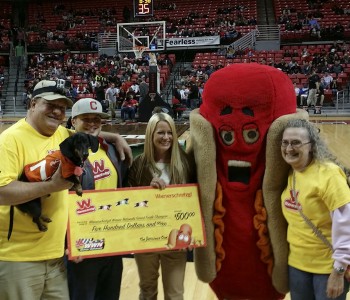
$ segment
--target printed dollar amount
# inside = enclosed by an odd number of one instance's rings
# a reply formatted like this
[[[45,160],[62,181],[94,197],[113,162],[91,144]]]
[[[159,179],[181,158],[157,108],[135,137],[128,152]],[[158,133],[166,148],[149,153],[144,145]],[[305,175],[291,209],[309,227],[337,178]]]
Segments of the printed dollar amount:
[[[195,212],[177,212],[176,214],[175,212],[175,216],[174,214],[176,220],[186,220],[190,218],[195,216]]]

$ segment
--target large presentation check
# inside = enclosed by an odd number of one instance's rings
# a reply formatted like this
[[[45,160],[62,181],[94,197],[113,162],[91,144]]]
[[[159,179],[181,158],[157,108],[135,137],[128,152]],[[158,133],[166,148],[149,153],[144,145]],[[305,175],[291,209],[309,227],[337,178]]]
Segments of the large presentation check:
[[[200,247],[206,246],[205,230],[199,202],[198,186],[194,184],[172,185],[163,190],[156,189],[149,187],[127,188],[93,191],[84,191],[82,197],[77,196],[74,192],[69,192],[69,215],[68,238],[69,260],[81,256],[85,258],[123,254],[148,252]]]

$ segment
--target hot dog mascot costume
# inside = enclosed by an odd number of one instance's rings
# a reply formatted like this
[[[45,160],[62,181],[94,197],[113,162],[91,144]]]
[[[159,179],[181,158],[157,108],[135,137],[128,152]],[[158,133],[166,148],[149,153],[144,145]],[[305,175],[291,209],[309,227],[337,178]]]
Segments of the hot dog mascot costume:
[[[190,117],[191,138],[189,150],[193,152],[196,162],[202,209],[205,223],[208,247],[195,249],[194,258],[197,276],[201,280],[209,283],[219,299],[236,300],[272,300],[283,299],[288,290],[288,246],[286,238],[287,225],[282,214],[280,197],[286,183],[289,167],[283,160],[280,151],[282,132],[287,121],[291,118],[309,118],[305,111],[296,109],[296,100],[292,82],[281,70],[251,62],[251,64],[234,64],[214,72],[205,84],[202,107],[191,112]]]

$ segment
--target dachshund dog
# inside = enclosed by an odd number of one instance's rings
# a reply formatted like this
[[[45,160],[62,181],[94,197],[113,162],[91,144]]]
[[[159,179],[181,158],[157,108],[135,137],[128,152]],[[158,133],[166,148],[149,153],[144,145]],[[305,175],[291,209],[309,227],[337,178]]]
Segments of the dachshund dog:
[[[84,133],[76,133],[64,140],[60,145],[60,149],[49,154],[42,160],[25,166],[20,180],[30,182],[46,181],[50,179],[57,169],[61,161],[62,177],[74,183],[72,190],[76,191],[76,195],[82,196],[82,188],[79,177],[83,172],[83,165],[89,154],[89,148],[95,153],[98,149],[99,145],[98,138]],[[41,198],[37,198],[28,202],[16,205],[16,207],[23,212],[28,214],[33,217],[33,222],[37,224],[39,231],[47,231],[47,226],[42,223],[41,220],[47,223],[52,220],[42,214],[41,203]],[[13,214],[14,216],[13,206],[11,206],[10,213],[10,223],[8,237],[9,240],[10,238],[13,226]]]

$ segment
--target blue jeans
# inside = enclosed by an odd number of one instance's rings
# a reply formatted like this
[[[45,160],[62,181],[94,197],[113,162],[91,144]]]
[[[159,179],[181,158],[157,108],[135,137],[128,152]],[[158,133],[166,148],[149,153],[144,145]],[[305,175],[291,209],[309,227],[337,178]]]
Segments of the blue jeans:
[[[349,284],[344,278],[344,291],[341,295],[336,298],[332,299],[327,297],[326,291],[327,287],[327,282],[330,274],[316,274],[302,271],[293,267],[289,266],[289,280],[291,299],[294,300],[346,300],[346,295],[349,290]]]
[[[129,116],[130,119],[135,119],[135,112],[136,112],[134,107],[122,107],[121,110],[121,116],[122,120],[126,120]]]

